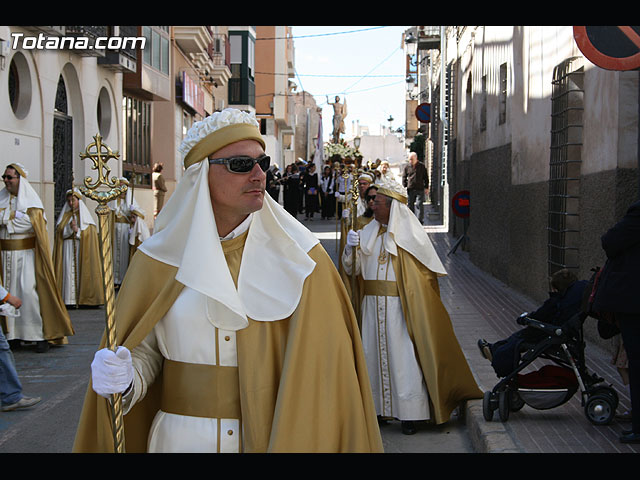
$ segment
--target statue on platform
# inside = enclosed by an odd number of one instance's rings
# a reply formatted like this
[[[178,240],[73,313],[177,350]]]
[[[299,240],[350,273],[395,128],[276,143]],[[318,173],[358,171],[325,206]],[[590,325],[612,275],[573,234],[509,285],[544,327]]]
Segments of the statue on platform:
[[[327,96],[327,103],[333,106],[334,111],[333,122],[333,127],[332,138],[334,143],[338,143],[341,134],[345,134],[345,125],[344,120],[347,114],[346,98],[344,103],[340,103],[340,97],[336,95],[335,99],[335,103],[330,103]]]

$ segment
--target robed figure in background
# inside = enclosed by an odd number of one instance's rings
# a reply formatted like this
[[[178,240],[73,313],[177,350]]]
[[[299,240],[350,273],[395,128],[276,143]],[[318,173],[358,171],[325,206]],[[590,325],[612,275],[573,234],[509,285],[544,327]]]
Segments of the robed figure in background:
[[[67,190],[65,206],[58,217],[54,239],[53,261],[59,290],[66,305],[81,305],[96,306],[104,304],[104,289],[101,268],[99,240],[96,223],[82,199],[79,189]]]

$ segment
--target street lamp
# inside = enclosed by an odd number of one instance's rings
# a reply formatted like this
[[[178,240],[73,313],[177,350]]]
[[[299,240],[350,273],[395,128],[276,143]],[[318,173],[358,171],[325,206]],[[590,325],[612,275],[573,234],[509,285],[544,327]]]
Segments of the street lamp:
[[[355,146],[356,150],[358,150],[360,145],[361,139],[360,137],[354,137],[353,141]]]
[[[406,79],[407,88],[407,92],[411,95],[413,92],[416,86],[416,79],[412,76],[414,75],[408,75]]]
[[[413,32],[409,32],[405,39],[406,51],[409,56],[413,56],[416,55],[417,51],[418,41]]]

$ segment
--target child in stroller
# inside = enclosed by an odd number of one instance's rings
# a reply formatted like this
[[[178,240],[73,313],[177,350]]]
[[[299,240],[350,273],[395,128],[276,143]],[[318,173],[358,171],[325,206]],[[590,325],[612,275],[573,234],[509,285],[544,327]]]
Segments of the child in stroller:
[[[613,417],[618,404],[618,397],[613,387],[600,385],[603,379],[587,372],[585,364],[582,324],[587,315],[581,310],[583,295],[588,282],[578,281],[574,274],[563,268],[552,276],[550,298],[533,314],[524,313],[516,321],[525,327],[504,340],[491,344],[482,339],[477,342],[483,356],[491,361],[496,373],[501,379],[491,391],[485,392],[483,400],[483,415],[488,422],[492,419],[494,410],[498,409],[501,421],[507,421],[510,411],[520,410],[525,403],[536,409],[542,410],[556,407],[568,401],[580,387],[582,394],[582,402],[587,418],[594,424],[608,424]],[[540,370],[525,374],[520,373],[538,358],[551,360],[557,365],[545,365]]]
[[[587,281],[579,281],[575,275],[567,269],[562,269],[553,274],[550,281],[551,291],[547,300],[534,312],[526,316],[547,324],[562,326],[576,314],[580,311],[584,291]],[[484,358],[490,361],[498,377],[503,377],[509,374],[518,365],[523,343],[536,343],[545,337],[545,333],[535,327],[526,327],[517,331],[506,339],[491,344],[484,339],[478,339],[478,346]]]

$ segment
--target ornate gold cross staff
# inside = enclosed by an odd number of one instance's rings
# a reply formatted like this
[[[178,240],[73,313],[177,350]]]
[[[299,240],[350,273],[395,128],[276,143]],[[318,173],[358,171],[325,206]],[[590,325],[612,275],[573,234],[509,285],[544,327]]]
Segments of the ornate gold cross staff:
[[[358,169],[354,166],[352,170],[352,180],[350,189],[351,197],[350,213],[351,219],[351,229],[355,230],[357,229],[358,205],[359,194],[358,185]],[[352,302],[356,311],[357,301],[355,291],[356,293],[356,263],[357,247],[353,246],[352,249],[352,254],[353,262],[351,276],[351,280]]]
[[[339,186],[337,183],[338,179],[337,177],[341,177],[343,179],[345,186],[345,194],[342,202],[339,197],[337,197],[336,208],[336,250],[340,256],[343,252],[339,252],[338,241],[338,224],[341,220],[338,216],[338,203],[343,203],[343,209],[346,208],[346,196],[348,192],[346,190],[347,180],[349,177],[349,172],[345,164],[342,172],[338,172],[336,179],[334,183],[335,185],[334,189],[339,190]],[[345,222],[345,227],[347,226]],[[348,231],[348,229],[344,231]]]
[[[107,145],[102,143],[102,137],[98,134],[94,137],[94,142],[87,146],[85,152],[80,154],[81,159],[90,158],[93,162],[92,170],[98,170],[98,178],[95,182],[90,176],[84,178],[84,186],[78,187],[84,196],[98,202],[98,206],[95,211],[99,219],[100,241],[103,281],[105,296],[107,347],[114,352],[117,348],[114,312],[115,292],[113,277],[112,239],[109,218],[110,210],[107,204],[127,190],[126,184],[120,184],[120,180],[115,176],[109,179],[111,169],[106,163],[112,158],[119,159],[119,152],[113,152]],[[124,438],[122,404],[122,394],[113,394],[110,401],[115,453],[124,453]]]

